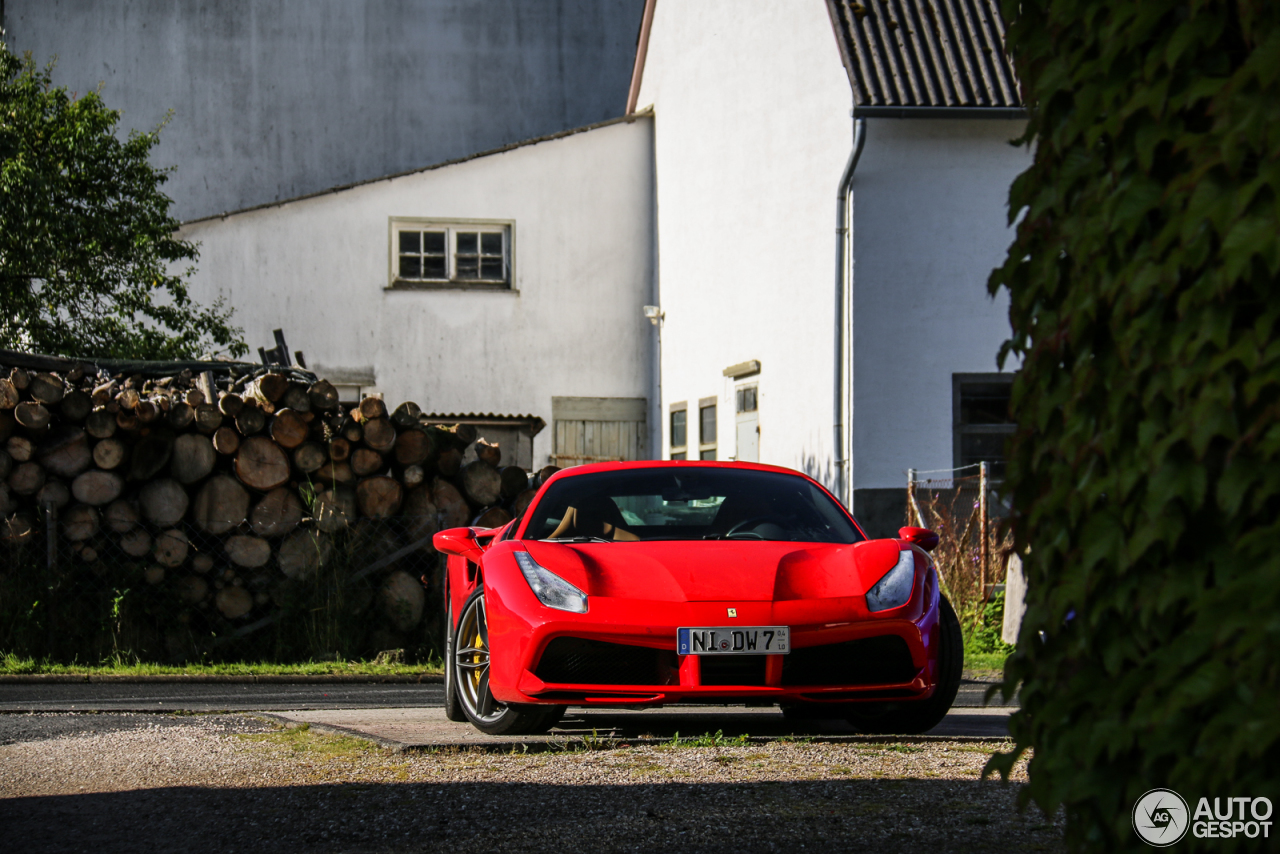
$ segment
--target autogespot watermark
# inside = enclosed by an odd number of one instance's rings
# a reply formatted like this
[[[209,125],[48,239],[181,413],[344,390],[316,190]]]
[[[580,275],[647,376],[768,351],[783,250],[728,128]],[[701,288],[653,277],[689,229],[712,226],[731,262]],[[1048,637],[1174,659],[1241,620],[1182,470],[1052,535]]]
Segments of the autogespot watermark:
[[[1200,798],[1193,812],[1179,794],[1170,789],[1158,788],[1147,792],[1135,803],[1132,814],[1132,823],[1135,831],[1142,840],[1155,847],[1167,847],[1180,841],[1189,830],[1195,838],[1269,838],[1273,805],[1267,797],[1237,797],[1215,798]]]

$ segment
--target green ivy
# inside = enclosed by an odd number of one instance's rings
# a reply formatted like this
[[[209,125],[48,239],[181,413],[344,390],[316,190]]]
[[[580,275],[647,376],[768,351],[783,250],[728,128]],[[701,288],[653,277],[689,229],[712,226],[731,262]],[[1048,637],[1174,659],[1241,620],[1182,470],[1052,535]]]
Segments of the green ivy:
[[[1016,240],[989,287],[1008,291],[1013,335],[1001,354],[1023,360],[1012,398],[1018,431],[1011,443],[1007,483],[1016,513],[1017,547],[1029,549],[1027,610],[1019,643],[1006,668],[1005,691],[1021,686],[1022,709],[1010,721],[1016,748],[990,766],[1005,774],[1016,756],[1032,751],[1027,795],[1046,810],[1065,809],[1071,850],[1148,850],[1129,825],[1133,804],[1149,788],[1172,787],[1194,807],[1200,797],[1267,797],[1280,806],[1280,335],[1280,4],[1263,0],[1168,2],[1003,0],[1010,46],[1029,106],[1034,163],[1011,188],[1011,216],[1018,220]],[[1259,848],[1260,840],[1197,839],[1189,832],[1179,849],[1221,852]]]

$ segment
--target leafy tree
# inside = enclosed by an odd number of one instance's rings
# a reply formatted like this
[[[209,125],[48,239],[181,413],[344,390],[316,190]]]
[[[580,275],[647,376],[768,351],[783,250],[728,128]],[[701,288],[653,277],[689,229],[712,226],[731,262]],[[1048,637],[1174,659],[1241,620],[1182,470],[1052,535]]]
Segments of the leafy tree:
[[[1005,691],[1021,686],[1021,709],[1010,722],[1017,747],[990,766],[1007,772],[1016,756],[1032,750],[1028,794],[1047,811],[1066,808],[1068,845],[1075,850],[1148,850],[1130,826],[1133,804],[1149,788],[1172,787],[1195,809],[1200,798],[1261,797],[1280,803],[1280,364],[1280,5],[1268,0],[1125,2],[1114,0],[1003,0],[1011,50],[1029,102],[1034,161],[1011,190],[1011,215],[1022,217],[1006,262],[991,276],[991,290],[1008,289],[1013,336],[1002,351],[1023,357],[1012,400],[1017,423],[1007,475],[1019,547],[1028,547],[1028,609],[1017,648],[1006,669]],[[1274,846],[1271,840],[1184,838],[1179,849],[1225,851]]]
[[[192,302],[182,276],[170,270],[197,257],[195,245],[175,238],[178,222],[168,214],[170,200],[159,191],[167,174],[150,166],[147,155],[158,142],[158,131],[131,134],[122,142],[116,135],[120,112],[107,108],[96,91],[77,98],[51,83],[50,69],[38,70],[30,57],[18,58],[0,41],[0,347],[63,355],[155,359],[190,358],[221,347],[236,356],[246,352],[240,330],[228,324],[231,312],[219,302],[205,309]]]

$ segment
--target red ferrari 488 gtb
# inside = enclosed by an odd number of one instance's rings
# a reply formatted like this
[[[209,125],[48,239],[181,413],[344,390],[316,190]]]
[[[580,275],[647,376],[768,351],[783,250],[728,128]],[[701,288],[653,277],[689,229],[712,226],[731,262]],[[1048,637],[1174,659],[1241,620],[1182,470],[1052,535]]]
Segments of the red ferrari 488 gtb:
[[[963,667],[959,620],[942,594],[930,552],[939,538],[926,529],[902,528],[897,539],[869,539],[842,506],[812,478],[788,469],[744,463],[657,461],[587,465],[560,471],[546,481],[523,515],[499,529],[456,528],[435,534],[434,546],[448,555],[446,590],[446,713],[491,734],[539,733],[555,725],[567,706],[657,706],[676,703],[776,703],[792,715],[847,719],[866,732],[923,733],[939,723],[955,698]]]

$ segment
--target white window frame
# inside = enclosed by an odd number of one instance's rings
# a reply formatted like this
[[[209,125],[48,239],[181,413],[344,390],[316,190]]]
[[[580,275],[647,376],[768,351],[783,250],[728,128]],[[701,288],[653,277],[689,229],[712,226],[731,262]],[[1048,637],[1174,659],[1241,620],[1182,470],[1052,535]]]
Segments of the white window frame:
[[[388,289],[461,289],[515,291],[514,267],[515,223],[510,220],[420,218],[415,217],[392,217],[389,221],[389,252]],[[404,278],[400,276],[400,234],[407,231],[441,231],[445,233],[445,252],[446,276],[442,278]],[[459,278],[457,268],[457,237],[459,233],[501,234],[503,238],[503,276],[497,279]]]

